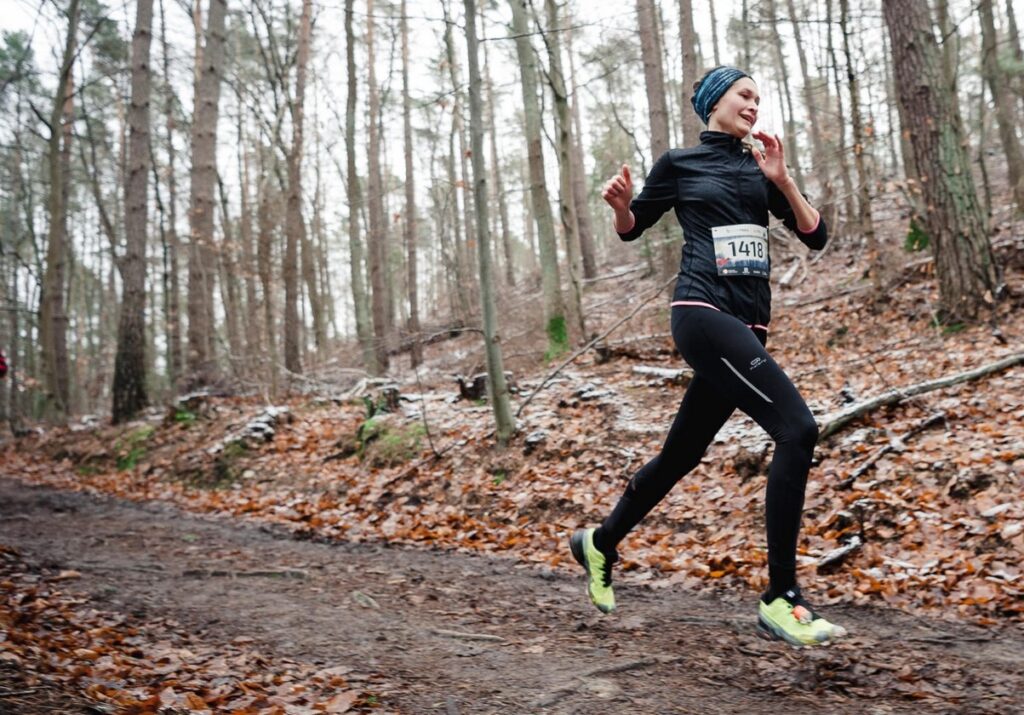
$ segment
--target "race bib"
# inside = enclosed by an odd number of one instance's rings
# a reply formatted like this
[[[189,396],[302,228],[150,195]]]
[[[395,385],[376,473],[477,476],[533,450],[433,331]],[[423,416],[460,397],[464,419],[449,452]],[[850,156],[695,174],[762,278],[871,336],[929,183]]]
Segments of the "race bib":
[[[769,258],[767,234],[767,228],[756,224],[739,224],[735,225],[711,227],[715,250],[717,271],[720,276],[744,276],[769,277]]]

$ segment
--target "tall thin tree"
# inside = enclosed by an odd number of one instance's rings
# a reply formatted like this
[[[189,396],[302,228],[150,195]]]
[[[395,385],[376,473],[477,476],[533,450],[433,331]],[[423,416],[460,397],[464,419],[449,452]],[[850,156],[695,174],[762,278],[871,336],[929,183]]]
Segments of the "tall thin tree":
[[[1010,92],[1010,82],[999,61],[996,31],[993,14],[992,0],[979,0],[978,5],[982,31],[982,71],[992,95],[1001,144],[1006,161],[1010,186],[1013,193],[1017,214],[1024,217],[1024,158],[1022,154],[1021,143],[1016,133],[1021,117],[1015,110],[1015,104]]]
[[[67,349],[67,318],[65,300],[66,264],[68,251],[66,190],[67,156],[71,134],[62,130],[62,122],[70,122],[68,109],[72,101],[72,69],[76,53],[80,8],[79,0],[71,0],[67,10],[68,25],[56,92],[49,119],[48,160],[49,194],[48,204],[49,225],[45,271],[40,299],[40,320],[39,327],[44,379],[47,392],[47,411],[50,417],[59,420],[64,418],[70,406],[70,373]]]
[[[363,205],[363,198],[358,171],[355,144],[357,99],[357,75],[355,61],[355,39],[353,27],[354,0],[345,0],[345,20],[347,88],[346,103],[345,138],[347,176],[346,183],[348,218],[348,233],[350,252],[350,276],[354,307],[357,336],[361,349],[364,368],[372,374],[378,374],[380,370],[374,348],[372,319],[365,278],[365,260],[360,232],[360,215]]]
[[[496,436],[499,444],[505,445],[514,433],[515,423],[511,410],[507,383],[505,378],[499,337],[491,267],[487,188],[487,173],[484,161],[483,115],[478,40],[476,34],[476,13],[475,0],[465,0],[466,29],[469,63],[469,93],[473,179],[475,200],[478,264],[479,268],[484,335],[487,364],[489,394],[496,425]]]
[[[213,293],[217,262],[214,238],[214,200],[217,169],[216,162],[216,140],[221,82],[224,60],[226,0],[210,0],[206,32],[194,94],[194,116],[191,139],[191,155],[192,159],[189,218],[190,232],[188,271],[188,368],[192,386],[210,383],[217,372],[213,347]]]
[[[376,61],[374,39],[375,31],[374,0],[367,0],[367,27],[366,38],[368,73],[369,119],[368,165],[369,251],[369,265],[376,362],[380,370],[386,371],[389,364],[387,340],[389,322],[386,304],[386,290],[385,281],[387,253],[385,249],[386,234],[384,224],[383,193],[379,121],[381,110],[380,96],[375,67]]]
[[[407,4],[406,0],[401,0],[402,70],[402,84],[403,122],[405,165],[405,210],[404,233],[407,261],[409,316],[407,326],[411,342],[411,363],[414,368],[421,363],[423,358],[420,331],[419,313],[417,237],[417,221],[415,195],[414,154],[411,117],[412,107],[409,83],[409,58],[410,54]]]
[[[123,288],[112,392],[112,421],[117,423],[132,419],[146,404],[146,365],[145,302],[148,190],[150,154],[150,96],[151,92],[150,57],[152,34],[153,0],[136,0],[136,24],[132,43],[131,100],[128,117],[129,133],[127,180],[125,191],[125,253],[119,262]]]
[[[285,288],[284,354],[286,368],[293,373],[302,373],[300,342],[299,293],[298,287],[299,251],[307,239],[302,209],[302,158],[303,154],[305,93],[312,29],[312,0],[303,0],[296,63],[296,89],[291,111],[292,129],[292,140],[288,157],[288,191],[286,215],[286,249],[282,266]],[[318,346],[322,340],[323,332],[319,310],[314,310]]]
[[[512,30],[515,40],[522,90],[528,157],[528,167],[532,213],[537,226],[545,323],[549,355],[559,354],[568,347],[567,329],[564,304],[562,297],[557,254],[557,245],[544,165],[536,56],[530,41],[527,6],[528,0],[509,0],[512,12]]]

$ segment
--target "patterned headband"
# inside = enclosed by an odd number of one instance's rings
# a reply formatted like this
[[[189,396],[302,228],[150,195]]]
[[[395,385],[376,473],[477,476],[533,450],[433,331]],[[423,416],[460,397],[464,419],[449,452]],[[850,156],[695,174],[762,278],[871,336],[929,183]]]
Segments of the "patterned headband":
[[[720,66],[710,71],[701,81],[695,93],[690,99],[695,112],[707,126],[712,108],[733,83],[744,77],[749,77],[748,74],[734,67]]]

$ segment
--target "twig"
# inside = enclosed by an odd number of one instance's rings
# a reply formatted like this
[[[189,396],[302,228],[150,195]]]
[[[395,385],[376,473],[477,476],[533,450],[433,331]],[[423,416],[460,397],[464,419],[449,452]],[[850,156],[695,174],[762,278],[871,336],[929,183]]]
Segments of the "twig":
[[[495,642],[506,642],[505,638],[497,635],[454,631],[450,630],[433,628],[429,631],[437,635],[466,640],[473,640]]]
[[[516,413],[517,420],[529,402],[563,369],[584,353],[635,315],[641,309],[661,294],[663,290],[675,280],[677,276],[673,275],[645,300],[640,303],[634,310],[614,324],[602,334],[593,338],[547,375],[540,385],[531,392],[520,406]]]
[[[435,458],[440,456],[434,444],[427,420],[427,411],[425,399],[423,396],[423,387],[418,369],[418,365],[413,365],[413,369],[415,374],[418,388],[421,405],[421,414],[424,427],[427,438]]]
[[[303,580],[308,578],[308,573],[304,571],[296,569],[269,570],[237,571],[206,569],[189,569],[182,573],[182,577],[199,577],[203,578],[216,577],[228,577],[232,578],[241,577],[281,577],[298,579]]]
[[[894,445],[892,441],[879,449],[873,454],[849,476],[837,484],[837,489],[848,489],[878,462],[880,458],[894,449]],[[929,416],[910,429],[904,437],[900,438],[901,441],[907,440],[934,425],[946,421],[945,413],[940,412]]]

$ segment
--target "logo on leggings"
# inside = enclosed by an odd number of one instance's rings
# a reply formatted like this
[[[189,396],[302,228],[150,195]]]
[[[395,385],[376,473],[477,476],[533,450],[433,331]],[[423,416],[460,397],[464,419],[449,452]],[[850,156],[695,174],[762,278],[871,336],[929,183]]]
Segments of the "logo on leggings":
[[[755,357],[750,363],[750,372],[761,366],[767,363],[767,360],[761,357]]]

